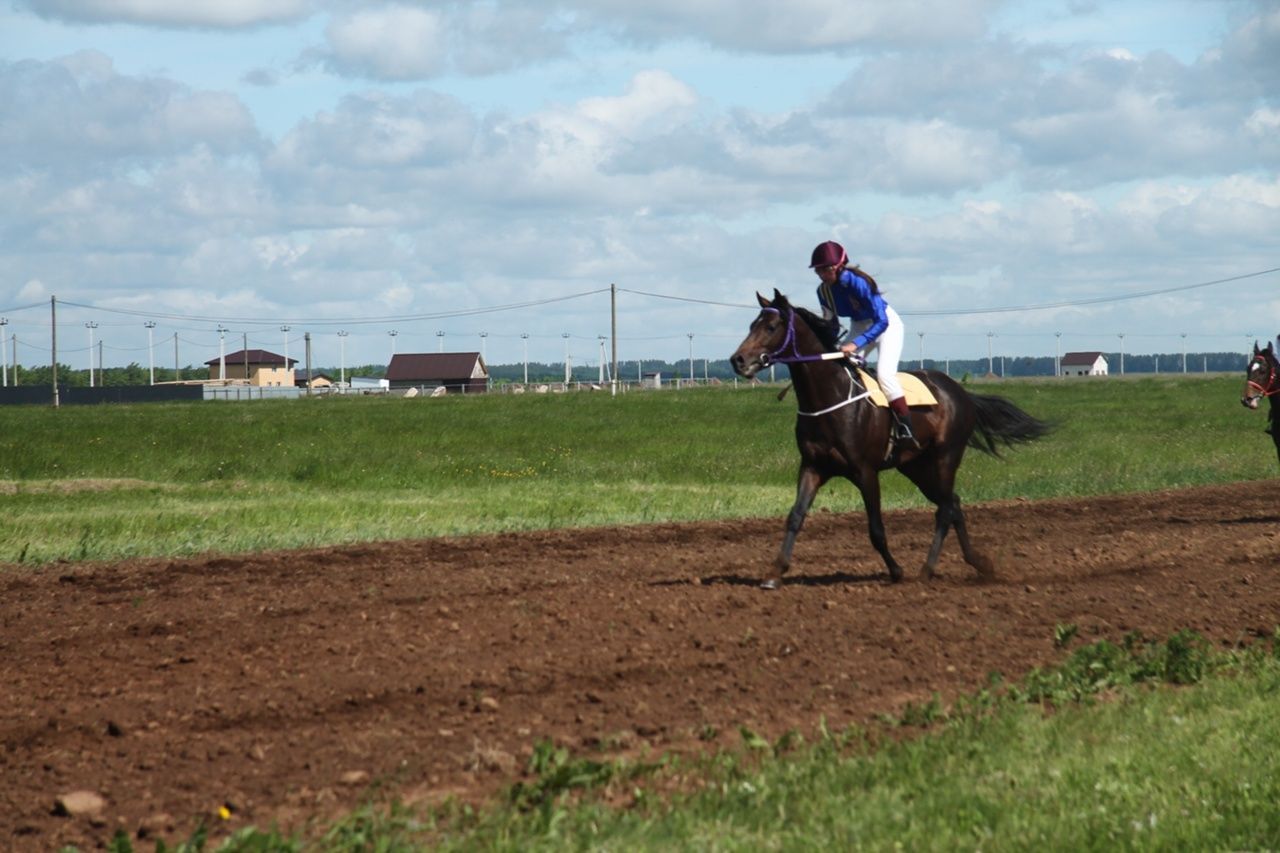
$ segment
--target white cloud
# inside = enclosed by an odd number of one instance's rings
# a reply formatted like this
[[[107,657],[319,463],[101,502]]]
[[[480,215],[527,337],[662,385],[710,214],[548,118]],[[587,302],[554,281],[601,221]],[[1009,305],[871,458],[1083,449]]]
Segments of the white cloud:
[[[630,0],[585,0],[577,4],[580,16],[598,25],[616,29],[628,37],[644,41],[694,38],[724,49],[787,53],[804,51],[929,44],[977,37],[983,32],[988,14],[998,5],[994,0],[869,0],[855,4],[836,0],[796,0],[786,3],[764,0],[653,0],[638,5]]]
[[[171,156],[200,146],[228,154],[250,151],[259,143],[254,122],[247,109],[234,96],[223,93],[194,92],[166,80],[117,75],[109,58],[91,50],[47,63],[25,62],[0,66],[0,108],[0,154],[29,168],[45,168],[69,174],[100,174],[103,168],[121,168],[155,157]]]
[[[447,49],[446,30],[441,15],[433,11],[407,6],[385,6],[373,8],[364,8],[333,18],[326,28],[326,35],[332,55],[331,63],[339,72],[390,80],[412,80],[432,77],[444,67]]]
[[[331,70],[338,74],[387,81],[427,80],[450,72],[471,75],[494,74],[566,54],[566,37],[549,11],[520,3],[445,3],[431,9],[399,4],[360,7],[333,17],[325,30],[327,47],[317,53]]]
[[[69,21],[97,23],[128,23],[167,27],[241,28],[301,19],[309,14],[311,4],[306,0],[183,0],[177,3],[170,0],[19,0],[19,5],[24,5],[40,16]]]

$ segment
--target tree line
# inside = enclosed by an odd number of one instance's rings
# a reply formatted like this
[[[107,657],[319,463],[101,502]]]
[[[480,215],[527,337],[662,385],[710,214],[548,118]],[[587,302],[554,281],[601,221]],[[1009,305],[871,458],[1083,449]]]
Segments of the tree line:
[[[927,369],[944,370],[956,378],[987,376],[989,372],[1001,377],[1043,377],[1055,375],[1055,359],[1051,356],[1002,357],[977,359],[923,360]],[[664,380],[689,379],[689,360],[668,361],[655,359],[619,361],[618,378],[625,382],[633,382],[657,372]],[[1243,371],[1248,358],[1239,352],[1187,353],[1185,370],[1189,373],[1217,373]],[[1124,374],[1167,374],[1183,372],[1183,358],[1180,353],[1166,354],[1125,354]],[[94,384],[104,387],[150,384],[149,368],[136,363],[94,370]],[[8,383],[16,385],[49,385],[51,380],[49,365],[28,366],[10,365]],[[735,375],[727,359],[707,360],[694,358],[692,378],[731,381]],[[179,369],[155,367],[155,382],[208,379],[208,366],[189,364]],[[529,382],[552,383],[564,381],[564,363],[528,362]],[[524,363],[488,365],[491,381],[517,383],[525,381]],[[84,387],[90,384],[87,369],[58,363],[58,384],[74,387]],[[385,377],[386,364],[370,364],[346,366],[345,376]],[[599,365],[572,366],[571,381],[589,383],[599,381]],[[1121,373],[1120,354],[1104,353],[1111,374]],[[343,370],[336,366],[312,368],[315,374],[323,373],[337,380]],[[919,359],[904,358],[900,365],[903,370],[918,369]],[[786,379],[786,369],[779,365],[776,372],[779,379]]]

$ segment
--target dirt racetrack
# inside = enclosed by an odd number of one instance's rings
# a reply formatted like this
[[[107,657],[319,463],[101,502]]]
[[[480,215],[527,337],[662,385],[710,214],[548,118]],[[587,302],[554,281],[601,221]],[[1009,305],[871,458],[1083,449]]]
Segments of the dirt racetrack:
[[[487,796],[519,777],[533,743],[546,736],[587,755],[599,748],[636,753],[737,744],[739,723],[773,737],[790,728],[811,732],[822,716],[835,728],[941,693],[945,699],[978,688],[993,669],[1012,677],[1062,658],[1052,642],[1055,624],[1076,624],[1080,643],[1136,631],[1162,639],[1176,629],[1194,628],[1224,646],[1270,635],[1280,621],[1280,480],[1079,501],[1009,502],[968,508],[974,544],[996,558],[998,579],[979,584],[949,539],[936,581],[926,584],[918,573],[932,528],[932,513],[916,509],[887,515],[890,544],[909,571],[905,583],[890,586],[868,544],[862,515],[815,513],[800,538],[790,582],[775,593],[754,588],[778,545],[783,518],[736,522],[529,533],[465,539],[400,542],[246,556],[5,569],[0,576],[0,850],[51,850],[70,842],[92,850],[121,828],[136,838],[184,839],[201,819],[228,829],[249,823],[295,829],[345,813],[376,790],[412,803]],[[55,815],[58,796],[82,789],[106,801],[97,814]]]

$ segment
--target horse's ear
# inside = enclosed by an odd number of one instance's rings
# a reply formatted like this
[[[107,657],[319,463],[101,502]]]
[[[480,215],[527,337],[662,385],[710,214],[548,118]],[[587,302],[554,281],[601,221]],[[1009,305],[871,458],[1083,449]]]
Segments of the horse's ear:
[[[762,308],[767,308],[772,307],[771,303],[762,295],[757,291],[757,298],[759,303]]]
[[[783,307],[790,308],[790,305],[786,297],[776,288],[774,290],[774,300],[773,305],[780,308]]]
[[[1257,355],[1263,351],[1259,347],[1256,339],[1253,348],[1253,355]]]

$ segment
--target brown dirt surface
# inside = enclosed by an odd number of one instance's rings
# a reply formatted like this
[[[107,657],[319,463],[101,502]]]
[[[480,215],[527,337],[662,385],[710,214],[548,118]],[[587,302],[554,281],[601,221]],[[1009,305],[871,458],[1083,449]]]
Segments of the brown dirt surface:
[[[249,824],[312,831],[378,793],[414,804],[457,796],[477,802],[519,779],[534,742],[547,737],[584,754],[650,754],[737,745],[739,724],[769,736],[863,722],[939,693],[945,700],[975,691],[993,670],[1012,678],[1063,659],[1053,640],[1056,624],[1079,626],[1078,644],[1138,631],[1157,639],[1189,627],[1226,646],[1270,635],[1280,621],[1280,479],[1083,501],[1008,502],[967,508],[974,543],[996,559],[998,579],[980,583],[949,538],[936,580],[925,583],[917,572],[931,536],[932,512],[914,509],[886,515],[890,544],[909,571],[905,582],[891,586],[868,543],[861,514],[814,513],[802,534],[788,583],[773,593],[756,588],[780,542],[784,508],[777,519],[540,532],[192,559],[6,568],[0,575],[0,849],[101,848],[119,828],[136,838],[184,840],[202,819],[219,831]],[[89,791],[105,802],[97,813],[54,814],[60,795]]]

